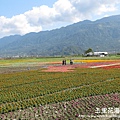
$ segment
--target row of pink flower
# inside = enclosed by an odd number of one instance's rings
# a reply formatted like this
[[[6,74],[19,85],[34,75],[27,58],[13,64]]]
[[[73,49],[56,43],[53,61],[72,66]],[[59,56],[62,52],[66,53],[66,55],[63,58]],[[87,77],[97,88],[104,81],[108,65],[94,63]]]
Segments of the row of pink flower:
[[[46,119],[53,120],[59,120],[70,119],[75,119],[80,118],[81,115],[93,115],[97,117],[100,114],[104,114],[102,110],[105,109],[109,110],[109,108],[111,108],[119,110],[120,108],[120,94],[118,93],[114,93],[116,94],[110,94],[94,96],[82,98],[66,102],[61,102],[59,103],[46,105],[37,107],[33,107],[26,109],[13,112],[6,113],[4,114],[0,114],[0,119],[4,120],[9,119],[40,119],[48,120]],[[97,111],[99,109],[102,111]],[[118,112],[117,114],[119,114]]]

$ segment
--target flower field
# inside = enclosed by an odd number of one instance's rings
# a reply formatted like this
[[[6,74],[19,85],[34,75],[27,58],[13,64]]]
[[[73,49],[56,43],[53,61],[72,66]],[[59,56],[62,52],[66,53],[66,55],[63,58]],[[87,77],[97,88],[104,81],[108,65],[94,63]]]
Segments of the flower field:
[[[101,108],[113,108],[117,109],[120,108],[120,70],[116,69],[112,69],[106,70],[107,69],[79,68],[76,63],[72,72],[62,72],[58,71],[54,72],[45,72],[40,69],[36,70],[32,70],[16,72],[6,73],[1,73],[0,76],[0,120],[11,119],[30,119],[53,120],[64,120],[70,118],[79,120],[81,117],[81,115],[94,115],[96,116],[102,113],[96,113],[97,108],[103,109]],[[89,64],[81,64],[84,66]],[[61,69],[63,70],[62,68],[67,66],[62,66]],[[69,69],[73,69],[71,66]],[[92,63],[97,64],[94,62],[90,62]]]
[[[98,120],[102,120],[102,118],[98,119],[97,118],[98,114],[103,112],[103,114],[104,114],[111,111],[109,110],[113,110],[113,113],[114,111],[119,118],[119,111],[120,109],[117,107],[120,106],[120,94],[116,93],[118,94],[109,94],[94,96],[82,98],[77,99],[65,102],[60,102],[51,104],[47,104],[42,106],[40,105],[36,107],[30,107],[26,109],[22,110],[19,110],[12,112],[1,114],[0,119],[3,120],[9,119],[12,120],[14,119],[19,120],[55,120],[70,120],[68,119],[77,120],[89,120],[90,118],[88,117],[86,116],[85,118],[81,116],[88,114],[93,114],[94,116],[94,118],[91,118],[95,120],[95,118]],[[106,109],[108,110],[104,112],[103,110],[107,110]],[[115,120],[119,120],[118,119],[116,118]],[[107,120],[109,117],[108,118],[105,117]],[[114,109],[113,107],[114,105]]]
[[[74,60],[74,64],[73,65],[69,65],[69,63],[66,64],[68,65],[59,65],[61,64],[56,65],[52,65],[48,66],[46,70],[44,70],[42,71],[49,72],[69,72],[74,71],[75,68],[100,68],[109,69],[116,68],[120,68],[120,60],[113,60],[99,59],[95,60],[97,59],[92,59],[88,60],[90,59],[85,60],[79,59],[81,60]]]

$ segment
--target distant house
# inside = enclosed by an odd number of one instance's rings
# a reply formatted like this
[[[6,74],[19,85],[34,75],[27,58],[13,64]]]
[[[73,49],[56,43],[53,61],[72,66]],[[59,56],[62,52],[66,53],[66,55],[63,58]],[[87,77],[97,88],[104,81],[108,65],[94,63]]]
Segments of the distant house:
[[[86,56],[90,56],[103,57],[108,56],[108,52],[90,52],[85,55]]]
[[[98,56],[103,57],[108,55],[108,52],[94,52],[94,56]]]

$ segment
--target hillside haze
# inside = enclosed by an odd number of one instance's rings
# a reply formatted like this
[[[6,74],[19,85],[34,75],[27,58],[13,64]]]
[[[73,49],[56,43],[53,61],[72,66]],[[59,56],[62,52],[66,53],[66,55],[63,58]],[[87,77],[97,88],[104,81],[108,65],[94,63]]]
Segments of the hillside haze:
[[[120,50],[120,15],[116,15],[118,16],[112,16],[108,17],[95,21],[91,21],[87,20],[70,25],[59,29],[55,29],[50,31],[43,31],[36,33],[30,33],[22,36],[18,35],[5,37],[0,39],[0,57],[10,56],[14,56],[18,55],[22,56],[26,55],[32,55],[49,56],[60,55],[64,55],[83,54],[86,49],[91,48],[95,51],[104,51],[111,52],[115,51],[119,52]]]

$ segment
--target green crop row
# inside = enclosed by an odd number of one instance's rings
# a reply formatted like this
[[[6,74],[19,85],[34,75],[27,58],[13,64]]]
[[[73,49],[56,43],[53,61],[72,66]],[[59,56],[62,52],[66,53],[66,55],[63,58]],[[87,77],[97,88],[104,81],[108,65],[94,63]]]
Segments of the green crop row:
[[[77,69],[73,72],[69,72],[61,73],[60,72],[56,73],[50,72],[52,73],[42,72],[37,70],[35,71],[30,71],[6,74],[2,74],[2,77],[0,77],[0,113],[3,113],[20,109],[22,109],[33,106],[37,106],[50,103],[54,103],[63,101],[67,101],[83,97],[92,96],[96,95],[113,93],[120,92],[120,71],[117,69],[106,70],[102,69]]]

